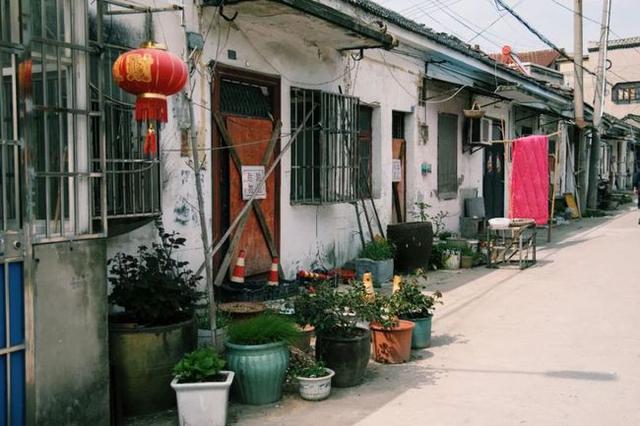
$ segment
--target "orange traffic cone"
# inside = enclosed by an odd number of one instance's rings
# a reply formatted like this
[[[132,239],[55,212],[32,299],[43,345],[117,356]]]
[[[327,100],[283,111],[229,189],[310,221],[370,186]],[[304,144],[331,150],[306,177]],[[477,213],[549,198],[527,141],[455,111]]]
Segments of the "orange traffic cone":
[[[279,284],[279,277],[278,268],[279,258],[277,257],[273,257],[271,266],[270,271],[268,277],[267,285],[270,286],[278,286]]]
[[[362,280],[364,284],[365,288],[366,297],[370,300],[374,300],[375,298],[375,292],[373,282],[372,273],[368,272],[365,272],[362,277]]]
[[[393,278],[393,288],[392,293],[394,294],[398,291],[399,291],[402,285],[402,280],[400,276],[396,275]]]
[[[231,282],[239,284],[243,284],[245,280],[244,281],[245,273],[245,257],[246,253],[245,250],[240,250],[236,262],[231,278]]]

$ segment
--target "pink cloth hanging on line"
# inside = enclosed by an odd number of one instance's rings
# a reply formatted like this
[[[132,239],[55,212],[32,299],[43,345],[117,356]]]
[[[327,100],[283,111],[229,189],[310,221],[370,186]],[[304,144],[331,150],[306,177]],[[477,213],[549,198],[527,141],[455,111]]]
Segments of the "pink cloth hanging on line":
[[[521,218],[534,219],[539,226],[547,223],[549,218],[549,175],[548,152],[548,135],[533,135],[514,140],[512,144],[512,162],[510,204],[509,218]]]

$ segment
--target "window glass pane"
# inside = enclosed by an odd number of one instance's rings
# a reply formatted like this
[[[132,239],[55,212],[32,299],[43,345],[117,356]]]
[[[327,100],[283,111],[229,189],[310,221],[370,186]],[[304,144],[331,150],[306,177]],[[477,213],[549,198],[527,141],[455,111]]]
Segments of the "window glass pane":
[[[395,139],[405,139],[405,126],[404,122],[405,114],[401,112],[393,111],[392,116],[392,137]]]

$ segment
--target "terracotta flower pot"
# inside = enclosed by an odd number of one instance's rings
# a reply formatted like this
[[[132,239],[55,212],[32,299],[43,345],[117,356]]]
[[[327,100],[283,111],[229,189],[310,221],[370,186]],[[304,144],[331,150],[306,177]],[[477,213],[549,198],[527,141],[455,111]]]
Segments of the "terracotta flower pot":
[[[370,325],[372,332],[374,359],[378,362],[382,363],[395,364],[409,361],[411,352],[412,333],[415,323],[405,320],[399,320],[398,325],[394,327],[386,328],[374,323]]]

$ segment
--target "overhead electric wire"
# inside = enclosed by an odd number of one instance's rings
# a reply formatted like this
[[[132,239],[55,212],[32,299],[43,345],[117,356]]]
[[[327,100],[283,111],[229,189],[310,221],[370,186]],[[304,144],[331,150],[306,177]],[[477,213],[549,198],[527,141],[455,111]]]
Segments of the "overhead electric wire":
[[[448,6],[444,5],[442,11],[457,22],[464,26],[466,28],[470,30],[470,31],[479,35],[493,45],[499,48],[503,47],[494,41],[479,33],[477,29],[472,28],[471,26],[464,22],[465,21],[470,22],[463,17],[452,10]],[[435,0],[440,4],[441,4],[441,0]]]
[[[557,0],[549,0],[562,8],[572,13],[572,14],[576,14],[574,10]],[[578,15],[584,19],[598,25],[602,24],[600,22],[588,16],[584,15],[584,13],[579,13]],[[619,39],[623,39],[624,37],[615,32],[613,29],[609,28],[610,33],[619,38]],[[640,54],[640,49],[633,45],[633,49]],[[618,74],[612,73],[614,76]]]
[[[496,4],[498,4],[504,8],[510,14],[538,38],[557,52],[564,58],[574,63],[575,65],[575,60],[569,56],[566,52],[541,33],[522,17],[518,14],[502,0],[494,0]],[[590,69],[584,66],[581,66],[581,70],[582,69],[589,74],[597,77],[596,73]],[[605,82],[613,87],[613,84],[608,81]]]
[[[467,43],[471,43],[474,39],[480,36],[490,28],[505,17],[508,13],[502,13],[504,14],[499,14],[499,16],[487,26],[483,29],[475,34],[472,38],[467,41]],[[521,0],[516,3],[515,3],[513,7],[516,7],[525,0]]]
[[[447,5],[443,6],[441,5],[437,5],[431,0],[429,1],[416,4],[410,9],[414,9],[410,11],[404,11],[400,13],[404,16],[410,18],[411,16],[415,16],[420,14],[420,10],[426,7],[428,12],[436,12],[442,10],[443,7],[450,7],[456,4],[461,2],[463,0],[455,0]]]

